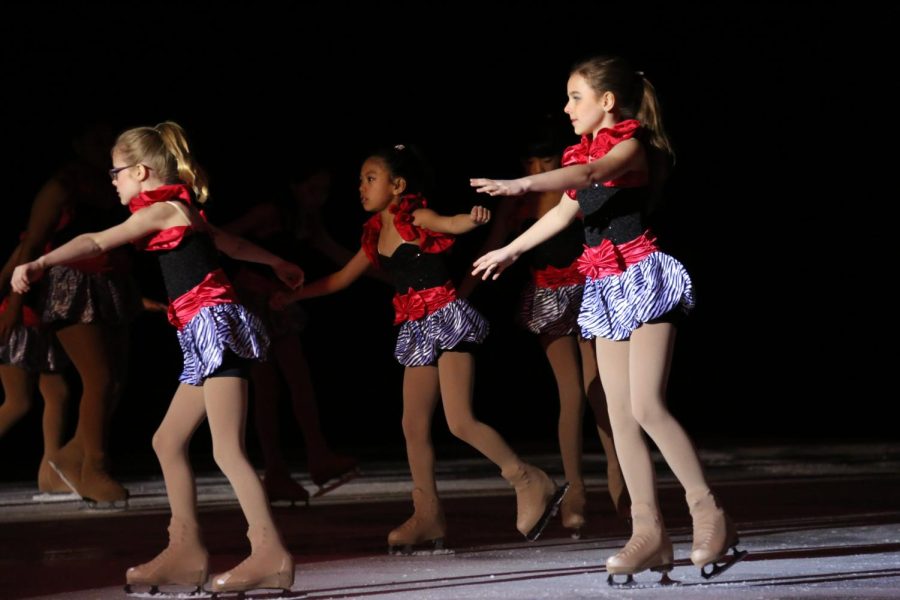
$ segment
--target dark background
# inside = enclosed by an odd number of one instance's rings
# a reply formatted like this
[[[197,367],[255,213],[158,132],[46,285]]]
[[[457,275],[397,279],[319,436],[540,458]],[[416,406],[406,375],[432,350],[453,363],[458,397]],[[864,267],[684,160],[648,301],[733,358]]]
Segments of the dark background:
[[[680,331],[670,389],[670,407],[702,445],[741,440],[838,440],[895,436],[896,427],[876,415],[897,396],[886,354],[875,350],[893,314],[884,266],[890,223],[883,219],[884,177],[864,160],[877,136],[882,74],[871,74],[878,28],[888,17],[866,11],[831,13],[816,8],[748,5],[622,10],[585,2],[490,8],[504,16],[485,18],[477,4],[380,6],[360,12],[344,6],[292,9],[256,4],[225,10],[215,4],[72,7],[45,5],[2,9],[4,184],[2,248],[12,249],[36,191],[66,157],[70,136],[88,121],[106,120],[119,129],[173,119],[183,125],[212,180],[211,220],[224,223],[257,201],[285,192],[286,173],[302,161],[325,161],[336,168],[336,185],[325,216],[336,238],[355,250],[364,218],[356,190],[358,169],[367,152],[378,145],[417,142],[435,167],[439,184],[432,204],[443,212],[467,211],[472,204],[494,202],[469,191],[467,177],[517,175],[516,146],[524,122],[542,113],[562,111],[569,66],[579,58],[600,53],[623,54],[655,84],[678,158],[659,228],[664,245],[690,269],[698,292],[699,307]],[[401,367],[392,360],[390,290],[368,279],[340,295],[307,303],[312,319],[303,339],[314,371],[325,431],[337,447],[367,458],[404,456],[400,418]],[[556,388],[535,340],[508,322],[517,290],[494,284],[477,292],[472,301],[491,318],[493,333],[479,358],[475,411],[520,448],[553,449],[555,442]],[[114,420],[111,448],[117,470],[154,468],[149,441],[176,383],[180,361],[174,333],[159,315],[143,315],[135,326],[128,389]],[[39,410],[35,410],[0,442],[0,478],[31,474],[40,452]],[[460,240],[451,259],[460,275],[480,247],[482,230]],[[284,441],[292,461],[302,457],[300,437],[284,402]],[[148,295],[162,296],[152,264],[141,258],[138,271]],[[439,418],[435,436],[444,453],[475,453],[452,440]],[[199,456],[209,451],[207,432],[194,441]]]

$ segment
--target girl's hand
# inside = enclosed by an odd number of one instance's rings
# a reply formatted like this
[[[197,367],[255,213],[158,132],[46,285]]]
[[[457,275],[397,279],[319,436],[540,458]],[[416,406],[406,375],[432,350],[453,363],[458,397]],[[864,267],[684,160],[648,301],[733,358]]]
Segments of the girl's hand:
[[[471,211],[470,217],[475,225],[482,225],[490,222],[491,214],[490,210],[482,206],[474,206]]]
[[[40,279],[43,274],[44,269],[38,261],[33,261],[17,266],[14,271],[11,280],[11,286],[16,293],[23,294],[27,293],[30,289],[30,284]]]
[[[518,254],[510,250],[508,245],[504,247],[490,252],[477,259],[473,264],[475,268],[472,272],[473,277],[483,273],[482,280],[486,280],[490,277],[491,279],[496,280],[502,272],[518,258]]]
[[[521,179],[511,180],[498,180],[479,178],[470,179],[470,185],[475,188],[478,193],[486,193],[492,196],[515,196],[524,194],[526,191],[525,187]]]
[[[302,269],[298,266],[292,263],[285,261],[280,261],[272,266],[275,273],[282,282],[290,289],[295,289],[299,287],[303,284],[305,275]]]
[[[168,311],[168,305],[153,299],[145,297],[142,297],[142,306],[144,311],[151,312],[159,312],[164,313]]]
[[[284,310],[287,305],[294,301],[290,292],[279,291],[272,294],[269,299],[269,307],[274,310],[279,311]]]

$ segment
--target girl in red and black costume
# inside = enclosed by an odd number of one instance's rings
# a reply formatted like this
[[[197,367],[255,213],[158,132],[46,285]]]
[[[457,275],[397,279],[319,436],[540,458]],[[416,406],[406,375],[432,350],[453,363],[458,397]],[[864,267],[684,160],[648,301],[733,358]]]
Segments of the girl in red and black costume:
[[[565,110],[583,141],[564,152],[563,168],[511,181],[472,179],[472,185],[490,195],[517,195],[531,191],[567,190],[557,205],[527,231],[506,246],[477,259],[473,273],[495,278],[525,251],[559,232],[574,220],[579,210],[584,214],[585,250],[577,264],[585,278],[585,289],[578,321],[584,338],[594,338],[599,371],[606,395],[617,451],[632,502],[633,534],[626,547],[606,561],[611,583],[615,574],[631,574],[649,569],[665,573],[672,569],[673,548],[663,526],[657,500],[653,466],[642,430],[652,438],[684,488],[695,526],[691,560],[703,569],[712,563],[714,576],[742,555],[726,558],[729,548],[737,545],[737,533],[708,487],[697,453],[682,427],[667,410],[664,396],[675,333],[674,323],[693,306],[693,284],[682,263],[661,251],[644,221],[665,176],[671,154],[654,89],[642,74],[634,71],[621,58],[597,57],[575,65],[568,82],[568,101]]]
[[[394,356],[404,365],[403,402],[403,427],[414,488],[412,492],[415,514],[387,536],[391,551],[411,552],[419,544],[441,549],[446,528],[434,477],[434,452],[430,438],[431,421],[440,397],[451,432],[474,447],[501,468],[501,473],[516,489],[518,505],[517,529],[529,539],[536,539],[562,499],[566,486],[558,488],[542,470],[522,462],[495,430],[476,419],[471,408],[474,365],[471,349],[485,338],[488,328],[483,318],[466,300],[459,298],[439,255],[453,244],[453,235],[465,233],[488,221],[491,213],[477,205],[470,213],[444,217],[429,209],[423,194],[425,168],[420,158],[409,147],[397,146],[380,151],[365,160],[360,173],[360,194],[364,210],[375,213],[365,225],[360,251],[339,271],[295,292],[272,299],[279,307],[287,301],[320,296],[344,289],[373,265],[383,268],[393,279],[397,292],[394,298],[395,324],[401,325]]]
[[[552,370],[558,389],[559,404],[558,439],[565,478],[571,485],[561,505],[561,522],[577,539],[585,523],[586,491],[582,474],[583,422],[586,402],[590,404],[606,458],[607,487],[618,514],[625,518],[630,514],[630,503],[614,445],[605,397],[598,375],[593,341],[581,338],[577,320],[582,299],[585,277],[577,270],[577,260],[584,248],[583,224],[576,218],[559,233],[531,249],[523,258],[532,273],[522,295],[517,319],[527,330],[536,335]],[[559,202],[558,193],[552,191],[525,195],[498,203],[492,229],[485,243],[485,251],[506,243],[511,237],[526,230]],[[559,168],[564,147],[554,119],[548,115],[526,131],[528,137],[521,153],[524,170],[530,176]],[[478,278],[467,278],[462,288],[473,287]]]
[[[123,223],[102,232],[83,234],[32,262],[18,266],[13,275],[13,288],[21,294],[50,267],[96,256],[131,241],[146,250],[157,252],[167,291],[170,296],[169,321],[176,327],[184,358],[184,372],[166,415],[152,442],[163,471],[172,512],[169,546],[151,562],[127,570],[127,583],[152,586],[171,584],[203,586],[207,576],[208,556],[198,533],[195,483],[186,452],[193,433],[205,418],[209,420],[215,459],[233,487],[249,526],[248,535],[253,549],[249,558],[227,573],[212,578],[212,591],[237,591],[262,588],[290,588],[294,578],[293,561],[276,530],[261,483],[245,455],[243,441],[247,396],[247,362],[264,356],[269,342],[258,320],[239,303],[228,279],[218,266],[217,248],[232,257],[267,264],[291,288],[301,284],[303,271],[256,246],[209,225],[193,203],[207,200],[206,177],[192,155],[182,128],[169,121],[156,126],[131,129],[120,135],[113,149],[111,177],[122,202],[134,213]]]

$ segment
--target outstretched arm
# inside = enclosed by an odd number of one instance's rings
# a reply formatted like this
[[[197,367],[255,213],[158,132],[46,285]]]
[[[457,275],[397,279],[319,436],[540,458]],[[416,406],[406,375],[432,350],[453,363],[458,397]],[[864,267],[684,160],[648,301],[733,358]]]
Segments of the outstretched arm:
[[[413,224],[439,233],[460,234],[466,233],[481,225],[485,224],[490,221],[491,213],[487,208],[480,206],[474,206],[470,212],[451,216],[443,216],[430,209],[424,208],[413,211]]]
[[[47,268],[97,256],[117,247],[142,238],[180,222],[180,214],[170,204],[161,202],[141,210],[134,214],[124,222],[101,232],[82,234],[50,252],[36,259],[18,266],[14,271],[12,278],[12,288],[18,293],[28,292],[31,283],[37,280]]]
[[[564,194],[557,205],[551,209],[531,227],[507,245],[484,255],[474,262],[473,276],[483,272],[482,279],[485,280],[489,277],[495,279],[523,253],[560,232],[575,218],[578,212],[578,203]]]
[[[292,292],[274,294],[270,302],[271,306],[276,309],[281,309],[286,305],[294,301],[327,295],[344,289],[364,274],[366,270],[370,265],[369,259],[361,248],[340,270]]]
[[[553,191],[571,189],[584,189],[595,183],[600,183],[614,179],[634,170],[646,170],[646,158],[644,150],[639,141],[632,138],[619,143],[600,159],[589,163],[569,166],[539,174],[512,180],[497,180],[481,178],[470,179],[470,184],[476,191],[494,196],[498,195],[511,196],[532,192]]]
[[[277,256],[239,236],[229,233],[210,224],[206,225],[218,250],[235,259],[269,265],[282,282],[292,289],[302,285],[304,278],[303,270],[297,266]]]

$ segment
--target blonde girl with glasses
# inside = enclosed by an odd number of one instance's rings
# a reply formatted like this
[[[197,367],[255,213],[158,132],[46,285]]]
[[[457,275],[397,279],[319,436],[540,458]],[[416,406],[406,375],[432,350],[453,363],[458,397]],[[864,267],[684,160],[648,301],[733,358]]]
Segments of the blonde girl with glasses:
[[[208,556],[200,538],[197,521],[195,481],[186,452],[194,431],[208,418],[212,436],[214,458],[230,482],[249,525],[251,556],[228,572],[212,577],[210,588],[217,592],[291,588],[294,576],[293,558],[284,546],[273,521],[264,490],[244,451],[244,433],[247,404],[247,377],[250,362],[264,357],[269,342],[258,319],[237,302],[233,287],[218,264],[217,249],[234,258],[267,264],[284,283],[293,289],[303,283],[301,269],[240,238],[225,233],[208,223],[199,207],[209,197],[206,176],[197,163],[181,127],[170,121],[155,126],[130,129],[119,136],[112,150],[113,183],[121,201],[133,214],[125,222],[103,231],[81,235],[36,260],[18,266],[13,273],[13,289],[22,294],[50,267],[90,257],[130,242],[157,255],[170,301],[168,319],[175,327],[184,357],[184,369],[170,407],[152,441],[161,465],[172,511],[168,547],[152,561],[127,570],[127,584],[153,587],[171,584],[201,587],[207,578]]]

